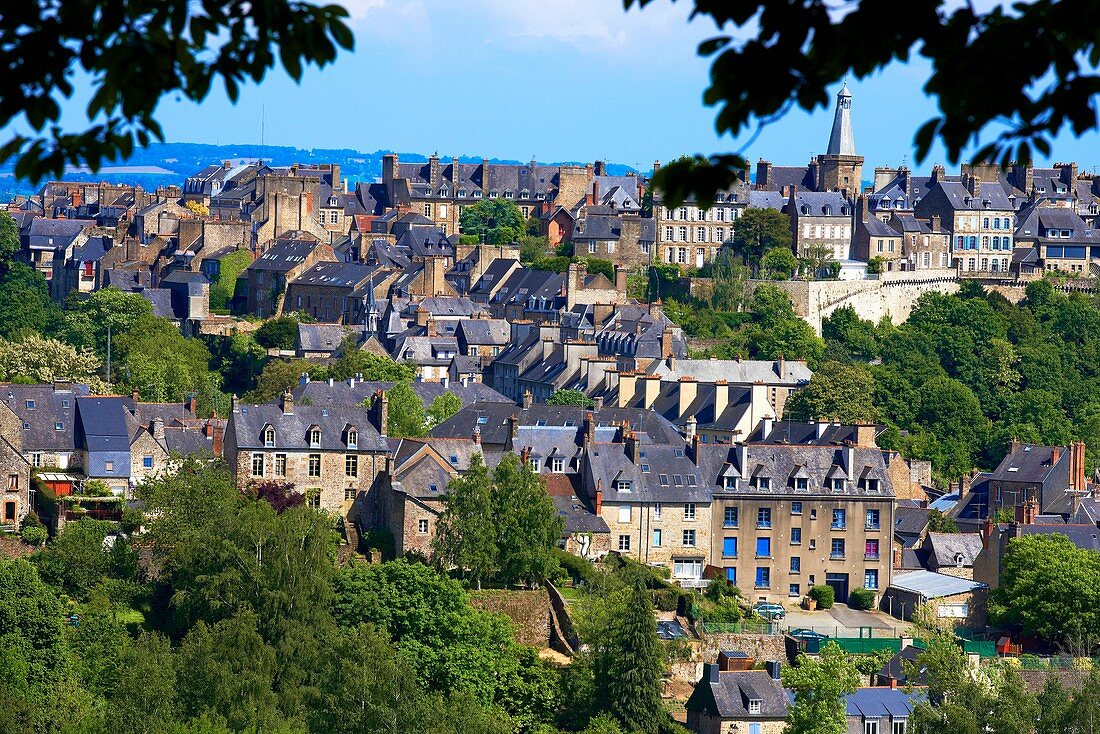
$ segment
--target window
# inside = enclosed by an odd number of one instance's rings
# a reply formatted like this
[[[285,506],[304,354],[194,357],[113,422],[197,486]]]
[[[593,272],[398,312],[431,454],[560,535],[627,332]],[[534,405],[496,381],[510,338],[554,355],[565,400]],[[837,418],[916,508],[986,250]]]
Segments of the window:
[[[892,730],[891,734],[906,734],[906,720],[895,720],[892,724]]]
[[[251,459],[251,475],[254,477],[262,477],[264,473],[264,454],[260,453],[253,453]]]
[[[25,400],[25,406],[27,410],[34,410],[36,407],[36,401],[32,399]]]
[[[868,539],[865,543],[865,559],[875,560],[879,559],[880,555],[879,539]]]
[[[659,481],[660,485],[665,486],[669,485],[668,474],[659,474]]]
[[[8,491],[18,491],[19,487],[19,474],[10,474],[9,476]]]
[[[737,538],[735,537],[728,536],[723,538],[723,550],[722,555],[726,558],[737,558]]]
[[[64,424],[61,422],[55,422],[55,431],[60,431],[64,430]]]
[[[756,556],[764,558],[771,557],[771,537],[758,537],[756,541]]]
[[[673,577],[680,579],[699,579],[702,575],[702,561],[693,559],[678,559],[673,561]]]
[[[734,528],[738,527],[738,507],[726,507],[724,510],[724,515],[723,526],[727,528]]]
[[[761,477],[757,479],[757,487],[762,490],[770,490],[770,478],[766,477]]]
[[[800,556],[792,556],[790,559],[790,573],[795,574],[800,574]]]
[[[800,501],[793,501],[791,504],[791,513],[794,515],[801,515],[803,511],[803,503]]]
[[[796,597],[800,596],[800,584],[794,583],[789,585],[789,597]]]
[[[348,477],[358,477],[358,456],[353,454],[345,456],[345,475]]]
[[[114,461],[105,461],[104,468],[106,472],[114,472]]]
[[[693,503],[686,503],[684,506],[684,520],[696,520],[696,505]]]
[[[761,707],[762,699],[750,699],[748,706],[748,713],[758,715],[761,711]]]
[[[552,473],[564,473],[564,459],[560,458],[552,458]],[[629,491],[629,485],[628,488],[624,491]]]
[[[765,508],[758,508],[757,527],[765,529],[771,528],[772,524],[771,508],[763,507]]]
[[[616,480],[614,486],[615,491],[627,493],[631,492],[632,484],[631,480]]]
[[[796,477],[794,480],[794,489],[799,490],[808,490],[808,479],[804,477]]]
[[[631,522],[632,508],[628,505],[618,507],[618,522],[623,523],[627,523]]]
[[[761,723],[749,723],[749,734],[761,734]]]
[[[868,509],[866,512],[866,522],[865,527],[869,530],[879,530],[881,522],[880,520],[881,516],[881,511],[877,509]]]
[[[659,527],[652,530],[652,547],[662,547],[662,531]]]
[[[686,529],[682,531],[682,545],[685,547],[695,547],[696,543],[696,530],[692,529]]]
[[[275,476],[280,477],[286,477],[286,472],[287,458],[286,454],[275,454]]]
[[[309,439],[310,447],[319,447],[321,438],[321,432],[319,428],[313,428],[310,430]]]
[[[153,467],[153,456],[149,455],[142,456],[142,467],[148,469]]]
[[[790,541],[792,545],[800,545],[802,541],[802,531],[801,527],[791,527],[791,536]]]
[[[836,491],[843,492],[847,490],[846,484],[846,480],[842,478],[833,478],[831,485],[833,490]]]
[[[588,250],[589,254],[595,254],[597,250],[596,249],[596,243],[594,240],[588,242]]]
[[[42,454],[37,452],[31,454],[31,462],[32,466],[37,467],[41,467]]]
[[[841,538],[835,538],[831,540],[830,557],[832,559],[843,559],[845,556],[845,540]]]
[[[271,427],[265,428],[264,437],[264,446],[270,448],[275,446],[275,430]]]
[[[631,548],[631,535],[619,535],[618,542],[618,550],[621,552],[629,552]]]
[[[770,588],[770,567],[757,567],[755,577],[755,588],[764,589]]]
[[[831,529],[836,530],[842,530],[846,529],[846,510],[838,508],[832,509],[832,518]]]
[[[307,490],[306,495],[306,499],[308,506],[315,509],[319,509],[321,505],[320,489],[317,488]]]
[[[541,464],[540,460],[536,458],[533,458],[528,461],[528,467],[532,473],[539,473],[540,471]]]
[[[427,217],[431,217],[432,211],[432,205],[429,203],[425,203],[423,209],[423,214]]]
[[[347,434],[347,447],[350,449],[357,449],[358,437],[358,432],[354,429],[350,429]]]
[[[864,586],[868,589],[878,589],[878,569],[865,569],[865,575]]]
[[[321,477],[321,454],[309,454],[308,459],[308,477]]]
[[[864,734],[879,734],[879,724],[878,720],[866,720],[864,723]]]
[[[422,535],[426,535],[429,531],[429,519],[418,519],[418,533]]]
[[[655,503],[653,507],[653,519],[659,522],[662,518],[662,507],[661,503]]]

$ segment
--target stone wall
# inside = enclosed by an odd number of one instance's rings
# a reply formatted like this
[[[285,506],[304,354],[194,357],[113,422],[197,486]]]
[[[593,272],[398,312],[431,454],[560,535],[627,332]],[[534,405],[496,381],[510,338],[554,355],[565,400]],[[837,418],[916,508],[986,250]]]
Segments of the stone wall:
[[[477,609],[503,614],[511,620],[515,628],[517,641],[523,644],[541,648],[547,647],[550,639],[550,600],[545,590],[518,591],[506,590],[469,591],[470,604]]]
[[[820,334],[822,320],[840,308],[851,306],[859,317],[876,323],[885,316],[896,324],[906,320],[920,296],[927,292],[956,293],[960,287],[953,270],[925,270],[923,271],[885,273],[874,279],[843,281],[765,281],[787,293],[791,299],[795,313],[804,319]],[[746,296],[750,296],[757,285],[763,281],[746,281]]]

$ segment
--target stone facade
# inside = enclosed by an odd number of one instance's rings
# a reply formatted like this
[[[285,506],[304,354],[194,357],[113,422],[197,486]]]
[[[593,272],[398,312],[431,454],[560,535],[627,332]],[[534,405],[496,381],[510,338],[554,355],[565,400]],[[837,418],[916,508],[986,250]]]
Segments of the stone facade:
[[[710,503],[636,503],[602,502],[597,511],[609,527],[611,549],[646,564],[666,566],[675,572],[676,561],[705,562],[710,552],[712,528]]]
[[[699,712],[689,712],[687,726],[697,734],[749,734],[750,730],[760,734],[783,734],[786,730],[786,720],[759,721],[737,720],[723,719],[719,717]],[[749,728],[751,723],[756,723],[760,729],[754,731]]]
[[[3,488],[0,500],[0,528],[16,530],[31,509],[30,502],[31,470],[29,463],[23,457],[16,446],[3,437],[0,441],[0,484]],[[16,431],[15,436],[20,435]]]
[[[716,203],[708,210],[691,203],[672,209],[662,206],[654,206],[657,244],[654,262],[677,265],[681,270],[698,269],[713,261],[714,257],[723,244],[732,240],[735,223],[747,205],[747,196],[745,201],[727,201]]]

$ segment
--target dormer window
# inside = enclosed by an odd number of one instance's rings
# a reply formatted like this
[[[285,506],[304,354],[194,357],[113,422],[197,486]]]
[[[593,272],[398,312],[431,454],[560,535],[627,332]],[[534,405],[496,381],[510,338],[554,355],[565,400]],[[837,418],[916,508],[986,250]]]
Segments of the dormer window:
[[[552,473],[564,473],[564,459],[560,458],[552,458]]]
[[[808,490],[808,479],[804,477],[794,477],[794,489],[799,490]]]
[[[269,448],[273,448],[275,445],[275,431],[273,427],[269,426],[264,429],[264,443],[265,447]]]
[[[458,197],[461,198],[466,198],[467,196],[467,191],[464,189],[459,189],[458,192]]]
[[[528,462],[528,466],[531,472],[535,473],[539,473],[541,468],[541,463],[539,459],[535,458],[531,458]]]
[[[748,714],[758,715],[761,713],[762,699],[750,699],[748,703]]]
[[[444,188],[439,189],[439,196],[442,197],[447,197],[449,192],[448,193],[448,189],[444,187]]]
[[[507,189],[504,193],[504,198],[507,199],[512,199],[513,197],[513,192]]]
[[[350,428],[347,433],[347,447],[350,449],[356,449],[358,442],[358,433],[356,429]]]
[[[330,197],[328,204],[330,207],[334,207],[338,206],[338,199],[335,197]]]
[[[320,447],[321,441],[321,431],[319,427],[313,426],[309,432],[309,443],[311,448],[315,448]]]
[[[632,491],[632,482],[629,480],[616,480],[614,487],[615,491],[620,492],[628,493]]]
[[[482,198],[482,192],[479,190],[475,190],[473,194],[473,198]]]

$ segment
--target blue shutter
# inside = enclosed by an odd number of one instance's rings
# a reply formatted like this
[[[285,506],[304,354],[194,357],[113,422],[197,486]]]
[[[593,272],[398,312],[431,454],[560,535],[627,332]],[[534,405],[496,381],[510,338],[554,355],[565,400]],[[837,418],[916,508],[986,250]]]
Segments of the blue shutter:
[[[736,557],[737,553],[737,537],[725,537],[723,540],[723,556],[728,557]]]
[[[771,556],[770,545],[770,538],[757,538],[757,556],[766,557]]]

